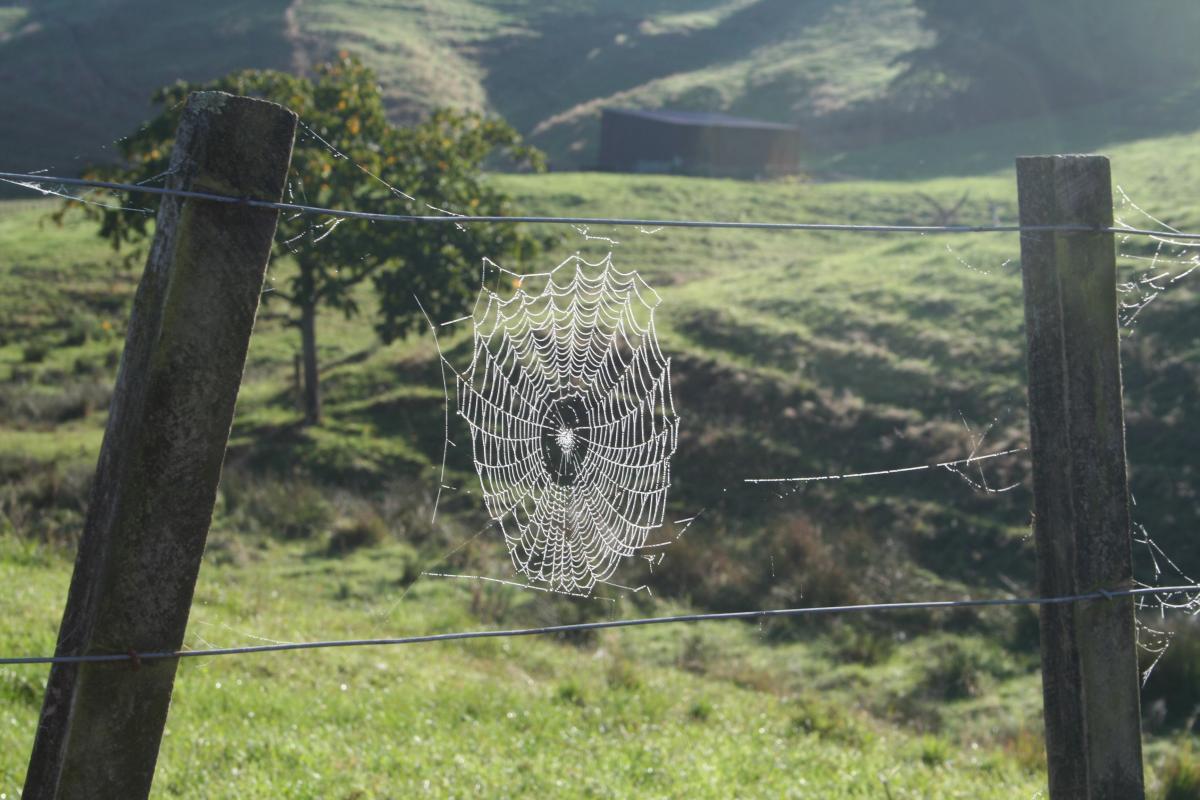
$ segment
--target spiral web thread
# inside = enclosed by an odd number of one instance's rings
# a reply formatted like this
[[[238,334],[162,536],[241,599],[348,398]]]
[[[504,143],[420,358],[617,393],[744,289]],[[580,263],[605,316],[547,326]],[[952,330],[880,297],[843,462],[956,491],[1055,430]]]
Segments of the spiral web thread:
[[[659,349],[653,317],[661,298],[635,273],[614,269],[610,255],[594,265],[575,255],[548,273],[520,277],[517,290],[507,300],[487,288],[481,292],[474,314],[474,346],[470,366],[458,376],[458,413],[470,426],[474,461],[489,515],[500,524],[515,568],[530,581],[564,593],[587,594],[644,545],[650,532],[662,525],[678,426],[670,389],[670,362]]]

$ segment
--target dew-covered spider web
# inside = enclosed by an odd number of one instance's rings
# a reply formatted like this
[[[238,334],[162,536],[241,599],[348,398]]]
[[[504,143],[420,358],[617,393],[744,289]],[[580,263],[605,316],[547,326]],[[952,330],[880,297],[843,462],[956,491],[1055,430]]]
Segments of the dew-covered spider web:
[[[611,576],[621,562],[644,546],[650,533],[662,525],[678,428],[670,387],[670,362],[659,349],[653,315],[660,298],[636,273],[618,271],[609,255],[594,265],[574,256],[544,275],[524,276],[513,293],[505,297],[485,287],[472,314],[473,344],[471,362],[458,378],[458,414],[469,425],[473,459],[489,516],[500,525],[515,569],[529,581],[569,594],[585,593]]]
[[[1122,187],[1116,186],[1117,198],[1114,213],[1116,228],[1155,228],[1161,231],[1160,235],[1136,238],[1128,234],[1118,236],[1118,256],[1123,263],[1129,265],[1128,275],[1117,286],[1120,297],[1119,322],[1127,329],[1134,328],[1142,312],[1166,293],[1177,287],[1200,266],[1200,242],[1173,237],[1181,232],[1144,209],[1132,200]]]
[[[1176,293],[1193,284],[1200,261],[1200,242],[1176,236],[1180,230],[1140,205],[1119,184],[1116,189],[1114,216],[1116,227],[1159,231],[1154,236],[1117,235],[1119,320],[1126,343],[1122,357],[1130,444],[1135,450],[1139,442],[1136,434],[1149,423],[1150,429],[1177,424],[1193,405],[1188,395],[1178,396],[1172,409],[1154,405],[1153,398],[1163,393],[1165,375],[1178,373],[1189,359],[1169,355],[1165,363],[1155,363],[1152,353],[1169,352],[1163,333],[1168,331],[1173,347],[1185,347],[1190,328],[1172,324],[1169,320],[1190,317],[1186,295]],[[1142,520],[1147,515],[1137,500],[1151,496],[1151,506],[1167,506],[1169,519],[1173,507],[1186,507],[1191,490],[1186,484],[1192,468],[1185,466],[1183,473],[1164,478],[1156,463],[1135,464],[1131,476],[1133,526],[1134,584],[1140,587],[1196,584],[1196,568],[1167,552]],[[1200,592],[1181,592],[1139,598],[1136,602],[1138,643],[1149,656],[1143,668],[1143,681],[1148,681],[1181,628],[1179,614],[1167,615],[1168,610],[1192,617],[1200,616]],[[1178,547],[1181,537],[1177,533],[1171,543]],[[1185,429],[1172,436],[1186,437]],[[1150,319],[1149,330],[1142,324]],[[1171,534],[1160,529],[1159,536]]]

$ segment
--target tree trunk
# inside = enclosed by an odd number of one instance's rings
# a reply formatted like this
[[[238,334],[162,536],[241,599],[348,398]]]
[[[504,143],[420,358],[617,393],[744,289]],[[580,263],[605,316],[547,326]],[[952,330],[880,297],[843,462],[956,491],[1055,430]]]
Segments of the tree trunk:
[[[320,388],[316,347],[316,304],[312,300],[301,304],[300,330],[301,334],[304,381],[303,396],[304,421],[306,425],[318,424],[321,420]]]

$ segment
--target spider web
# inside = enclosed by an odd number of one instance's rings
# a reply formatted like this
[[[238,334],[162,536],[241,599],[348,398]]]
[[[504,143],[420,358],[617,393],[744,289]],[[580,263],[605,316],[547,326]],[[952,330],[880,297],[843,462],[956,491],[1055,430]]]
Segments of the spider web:
[[[586,594],[613,575],[620,563],[644,546],[650,532],[662,526],[670,480],[670,460],[676,448],[678,427],[670,387],[670,362],[659,349],[653,318],[661,298],[635,273],[615,269],[610,254],[594,265],[574,255],[547,274],[520,277],[516,292],[505,298],[490,289],[482,289],[473,314],[473,351],[469,366],[458,377],[458,414],[470,427],[473,458],[488,514],[501,528],[515,569],[529,581],[565,593]]]
[[[1133,265],[1128,280],[1120,282],[1117,287],[1120,296],[1119,323],[1128,330],[1134,328],[1141,313],[1155,301],[1191,275],[1200,265],[1200,243],[1173,237],[1179,230],[1146,211],[1132,200],[1119,184],[1116,188],[1118,196],[1115,212],[1115,225],[1120,228],[1137,228],[1152,224],[1161,230],[1161,234],[1144,239],[1134,240],[1130,234],[1119,235],[1119,258]]]
[[[1114,214],[1116,227],[1159,230],[1159,234],[1145,238],[1118,234],[1118,255],[1122,272],[1117,287],[1120,302],[1118,316],[1126,341],[1137,331],[1145,310],[1172,292],[1194,282],[1193,274],[1200,265],[1200,243],[1175,237],[1181,231],[1137,203],[1117,184]],[[1200,615],[1200,593],[1179,592],[1138,598],[1136,603],[1139,613],[1136,617],[1138,644],[1150,657],[1142,673],[1143,682],[1147,683],[1181,628],[1166,616],[1169,610],[1193,617]],[[1196,584],[1194,569],[1183,569],[1152,537],[1146,525],[1135,520],[1139,510],[1134,497],[1132,540],[1135,558],[1134,585],[1141,587]]]

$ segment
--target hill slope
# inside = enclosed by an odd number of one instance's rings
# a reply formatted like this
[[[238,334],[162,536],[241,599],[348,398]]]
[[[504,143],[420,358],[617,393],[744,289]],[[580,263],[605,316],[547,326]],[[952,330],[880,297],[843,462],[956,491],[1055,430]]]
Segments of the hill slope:
[[[288,5],[280,0],[250,3],[227,0],[197,4],[166,4],[149,0],[102,0],[98,2],[0,3],[0,105],[6,110],[0,117],[0,143],[6,170],[44,169],[74,171],[87,161],[106,158],[115,141],[154,114],[149,100],[154,89],[178,79],[203,80],[243,67],[289,68],[293,52],[283,20]]]
[[[591,230],[620,244],[561,230],[543,268],[575,250],[595,260],[612,247],[618,266],[638,269],[665,298],[658,320],[665,349],[674,357],[674,390],[684,422],[673,470],[672,520],[706,509],[709,524],[694,527],[679,561],[718,553],[750,568],[670,587],[668,573],[652,579],[711,607],[741,607],[773,598],[822,602],[802,590],[818,559],[789,579],[766,579],[772,552],[799,545],[770,538],[782,523],[857,533],[833,539],[836,546],[884,547],[889,557],[861,591],[873,597],[911,596],[919,586],[1002,589],[1032,576],[1027,495],[978,493],[956,476],[941,473],[879,482],[829,484],[780,498],[742,482],[751,477],[840,473],[935,462],[963,456],[972,449],[964,424],[990,431],[988,446],[999,450],[1025,442],[1023,346],[1017,240],[1008,235],[944,239],[690,230]],[[320,320],[329,422],[323,429],[296,430],[289,386],[294,337],[281,321],[268,316],[257,334],[236,431],[237,453],[245,465],[270,471],[303,462],[320,479],[372,490],[401,475],[427,485],[441,452],[441,383],[430,342],[420,337],[403,346],[379,347],[366,318],[347,320],[333,314]],[[102,322],[119,331],[132,276],[83,260],[87,281],[69,261],[70,249],[44,250],[44,233],[19,216],[7,224],[6,317],[0,367],[9,380],[3,439],[16,451],[60,460],[74,450],[58,423],[96,443],[99,419],[80,412],[104,406],[90,395],[116,341],[97,332]],[[590,174],[494,177],[525,212],[695,217],[927,223],[965,194],[960,221],[1016,218],[1011,176],[900,183],[764,183]],[[1190,454],[1199,446],[1189,415],[1200,373],[1188,357],[1197,336],[1187,323],[1193,295],[1186,280],[1156,302],[1127,343],[1126,378],[1130,416],[1129,446],[1140,517],[1174,554],[1195,565],[1200,549],[1188,523],[1198,508],[1177,477],[1191,474]],[[1127,146],[1115,152],[1117,178],[1155,214],[1187,228],[1200,225],[1188,155],[1200,149],[1194,135]],[[988,473],[999,486],[1023,479],[1025,461],[1017,458]],[[473,481],[470,461],[460,455],[449,463],[455,477]],[[1122,246],[1132,266],[1153,244],[1134,241]],[[452,357],[462,356],[463,339],[442,342]],[[61,234],[86,243],[86,231],[77,224]],[[360,298],[368,315],[374,301],[365,287]],[[1160,177],[1168,162],[1176,165],[1170,182]],[[450,505],[477,513],[469,498]]]
[[[149,114],[148,99],[154,88],[178,79],[205,80],[242,67],[297,69],[344,49],[359,53],[377,72],[394,117],[407,120],[433,106],[445,104],[500,113],[548,151],[558,167],[592,164],[598,109],[605,105],[644,105],[721,110],[799,123],[818,132],[822,120],[881,94],[897,70],[894,59],[928,39],[909,0],[659,0],[655,2],[591,0],[549,4],[511,0],[455,0],[448,2],[301,0],[246,4],[222,0],[184,9],[147,0],[64,0],[49,5],[19,3],[0,6],[0,102],[8,112],[0,122],[6,167],[69,169],[81,160],[104,157],[100,147],[127,133]]]
[[[620,266],[637,268],[662,293],[663,348],[673,357],[676,402],[682,418],[671,509],[681,517],[711,508],[649,576],[655,596],[627,595],[612,610],[423,572],[511,577],[512,567],[470,498],[448,501],[434,526],[428,509],[441,446],[442,393],[433,344],[424,336],[381,347],[365,319],[320,318],[329,421],[319,429],[299,430],[290,379],[295,334],[267,306],[256,329],[189,641],[195,646],[567,622],[601,615],[1026,592],[1032,570],[1026,496],[981,494],[950,473],[837,484],[780,498],[738,486],[747,476],[839,472],[913,465],[962,455],[971,446],[962,419],[981,429],[999,416],[989,440],[997,448],[1023,441],[1021,332],[1015,237],[932,238],[592,229],[620,244],[563,233],[556,251],[598,257],[611,247]],[[1028,796],[1042,783],[1036,671],[1027,612],[1000,612],[622,633],[573,644],[485,645],[390,653],[368,651],[192,664],[183,669],[158,785],[164,796],[335,793],[379,797],[438,775],[447,791],[523,789],[584,797],[600,778],[628,793],[778,796],[793,777],[824,797],[875,796],[883,779],[895,796]],[[32,653],[50,648],[70,558],[36,542],[69,543],[77,533],[135,276],[109,256],[89,225],[73,218],[63,229],[39,224],[49,205],[1,205],[0,460],[6,491],[0,498],[0,575],[9,590],[1,598],[0,650]],[[497,176],[522,211],[916,222],[968,192],[963,219],[1013,218],[1011,175],[904,183],[770,184],[644,176]],[[1126,346],[1131,456],[1139,516],[1187,569],[1195,565],[1193,473],[1197,335],[1190,313],[1195,293],[1186,281],[1152,309]],[[1115,152],[1117,178],[1154,213],[1189,229],[1200,224],[1191,169],[1200,140],[1193,136],[1130,145]],[[19,785],[39,699],[40,672],[0,672],[1,790]],[[1194,691],[1186,676],[1157,695],[1169,708]],[[988,472],[997,484],[1023,475],[1020,460]],[[471,485],[470,465],[452,460],[450,485]],[[1150,764],[1160,764],[1171,740],[1151,738]],[[521,760],[532,747],[550,772]],[[453,358],[463,341],[443,341]]]
[[[501,114],[547,152],[555,169],[584,169],[595,163],[599,110],[608,106],[669,107],[721,111],[799,124],[807,136],[806,164],[817,175],[887,177],[967,175],[1006,166],[1017,153],[1078,151],[1200,127],[1196,83],[1184,69],[1167,81],[1151,81],[1126,100],[1041,114],[1013,121],[1001,105],[981,113],[979,96],[958,111],[953,103],[931,116],[916,111],[921,91],[900,101],[892,83],[906,55],[934,42],[913,0],[578,0],[550,3],[515,0],[270,0],[249,4],[220,0],[186,8],[144,0],[58,0],[54,3],[0,2],[0,142],[4,169],[74,171],[80,164],[110,156],[114,142],[151,115],[152,90],[174,80],[204,81],[241,67],[300,70],[344,50],[355,52],[377,71],[390,113],[400,123],[445,104]],[[994,121],[968,135],[943,133],[972,127],[985,117]],[[1170,0],[1154,13],[1178,12],[1178,0]],[[1134,41],[1143,62],[1152,48]]]

